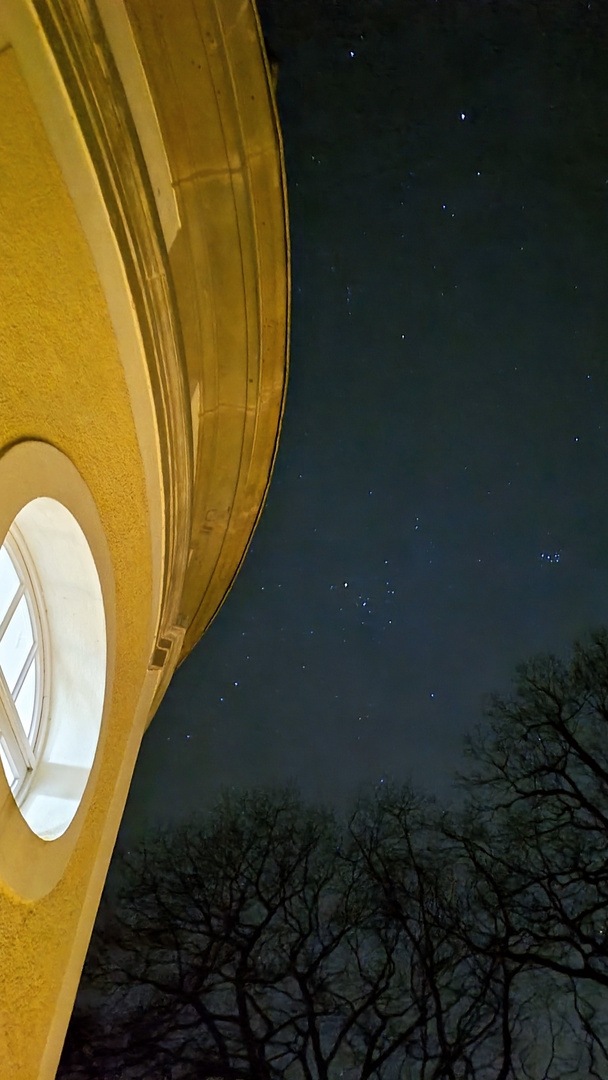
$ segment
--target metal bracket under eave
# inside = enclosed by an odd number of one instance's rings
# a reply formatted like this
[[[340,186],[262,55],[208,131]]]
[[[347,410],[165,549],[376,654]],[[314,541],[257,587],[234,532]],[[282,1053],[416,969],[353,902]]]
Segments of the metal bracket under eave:
[[[165,668],[170,657],[171,656],[178,658],[180,653],[182,644],[185,634],[185,628],[180,626],[174,626],[164,631],[164,634],[157,639],[147,670],[161,670]]]

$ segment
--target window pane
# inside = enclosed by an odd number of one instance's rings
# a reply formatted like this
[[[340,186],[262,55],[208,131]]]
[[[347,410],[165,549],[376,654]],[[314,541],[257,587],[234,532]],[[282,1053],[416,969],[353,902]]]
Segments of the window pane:
[[[0,643],[0,664],[11,693],[24,664],[33,642],[33,632],[29,613],[25,597],[22,597]]]
[[[19,579],[10,557],[6,549],[3,544],[0,548],[0,623],[4,617],[19,585]]]
[[[31,663],[23,684],[16,700],[16,707],[26,735],[29,740],[31,732],[34,712],[34,708],[36,684],[36,662],[34,657]]]
[[[0,757],[9,785],[12,785],[16,778],[7,755],[0,741]]]

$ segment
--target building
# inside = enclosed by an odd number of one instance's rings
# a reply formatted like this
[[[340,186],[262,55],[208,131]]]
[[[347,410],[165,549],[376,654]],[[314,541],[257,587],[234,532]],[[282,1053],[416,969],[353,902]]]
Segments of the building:
[[[0,681],[0,1080],[49,1080],[55,1072],[140,742],[176,667],[205,632],[238,571],[263,504],[277,444],[285,391],[288,323],[288,247],[284,171],[272,87],[253,0],[2,0],[0,13]]]

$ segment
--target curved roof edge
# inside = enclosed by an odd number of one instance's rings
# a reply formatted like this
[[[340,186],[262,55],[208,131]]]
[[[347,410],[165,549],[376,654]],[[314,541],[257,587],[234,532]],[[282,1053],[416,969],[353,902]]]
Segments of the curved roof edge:
[[[271,76],[253,0],[99,0],[31,0],[57,63],[88,152],[124,268],[145,357],[146,379],[155,415],[154,447],[142,444],[142,453],[158,458],[158,514],[151,520],[160,573],[151,667],[160,673],[151,716],[162,697],[176,664],[185,658],[210,624],[236,577],[263,507],[277,450],[287,380],[290,290],[288,216],[282,143]]]
[[[288,365],[290,282],[288,217],[283,149],[270,70],[255,5],[241,0],[190,0],[168,7],[164,0],[126,0],[126,9],[151,96],[169,172],[179,227],[168,239],[168,258],[186,372],[193,440],[193,481],[187,562],[176,629],[181,663],[204,633],[225,599],[245,556],[266,497],[276,453],[284,405]]]

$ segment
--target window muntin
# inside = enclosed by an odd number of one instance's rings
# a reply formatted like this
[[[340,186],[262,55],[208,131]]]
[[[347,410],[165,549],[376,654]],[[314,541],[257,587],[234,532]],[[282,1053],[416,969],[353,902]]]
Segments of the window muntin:
[[[17,527],[14,523],[0,550],[0,759],[12,791],[18,801],[24,796],[35,765],[42,740],[44,726],[43,707],[49,695],[44,693],[43,680],[48,674],[45,663],[45,629],[44,608],[33,561]]]
[[[4,621],[6,615],[10,604],[16,593],[20,583],[18,574],[12,560],[6,547],[3,544],[0,548],[0,620]]]

